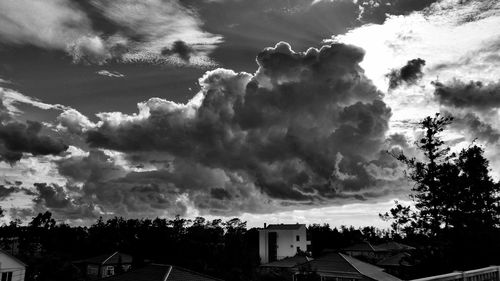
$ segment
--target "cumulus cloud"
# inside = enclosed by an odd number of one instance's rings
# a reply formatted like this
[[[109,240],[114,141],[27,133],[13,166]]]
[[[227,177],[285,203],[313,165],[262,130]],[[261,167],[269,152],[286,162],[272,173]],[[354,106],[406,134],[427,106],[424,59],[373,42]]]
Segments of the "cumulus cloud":
[[[57,117],[58,127],[66,130],[72,133],[80,134],[86,131],[91,128],[95,127],[95,124],[89,120],[86,116],[74,109],[68,109],[63,112]]]
[[[29,153],[35,156],[40,155],[57,155],[67,150],[68,146],[60,140],[41,134],[42,126],[43,126],[40,122],[28,121],[26,124],[14,121],[0,126],[0,150],[1,160],[6,161],[10,163],[14,163],[20,160],[24,153]]]
[[[91,203],[83,203],[71,198],[63,187],[56,184],[36,183],[34,185],[36,191],[33,200],[35,204],[35,211],[42,212],[48,209],[53,212],[55,216],[67,220],[97,218],[98,210],[94,209],[94,205]]]
[[[130,163],[139,163],[146,160],[155,167],[146,171],[125,169],[112,161],[97,161],[108,157],[91,155],[87,158],[61,161],[59,167],[60,173],[84,185],[80,192],[105,209],[129,214],[143,210],[157,213],[161,210],[172,212],[185,212],[191,207],[182,199],[185,195],[193,207],[205,213],[218,214],[232,214],[242,212],[263,212],[283,208],[381,197],[392,192],[381,187],[388,176],[374,176],[375,167],[387,170],[392,163],[388,160],[373,162],[381,157],[380,151],[386,148],[385,138],[391,111],[382,100],[382,95],[365,75],[359,64],[365,55],[361,49],[348,45],[338,44],[296,53],[287,43],[281,42],[274,47],[263,50],[257,57],[258,69],[255,74],[222,69],[207,72],[199,81],[201,91],[186,105],[155,98],[139,104],[139,112],[131,115],[118,112],[100,113],[95,127],[86,129],[85,133],[89,145],[94,148],[121,151]],[[155,160],[153,154],[168,161]],[[110,163],[117,167],[102,168]],[[99,178],[107,175],[115,175],[105,179]]]
[[[389,89],[393,89],[398,87],[402,84],[412,85],[417,83],[416,82],[422,78],[423,74],[422,69],[425,64],[425,60],[419,58],[413,59],[407,62],[407,64],[401,68],[392,70],[387,76],[389,79]]]

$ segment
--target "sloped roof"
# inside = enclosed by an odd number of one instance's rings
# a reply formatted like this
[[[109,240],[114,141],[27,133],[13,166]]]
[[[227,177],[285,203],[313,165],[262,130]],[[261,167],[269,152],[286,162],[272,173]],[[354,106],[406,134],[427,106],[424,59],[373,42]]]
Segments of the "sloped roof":
[[[23,262],[11,254],[1,249],[0,248],[0,253],[4,254],[5,255],[21,265],[22,266],[26,267],[27,265]]]
[[[411,255],[405,252],[401,252],[384,259],[378,262],[377,265],[382,266],[411,266],[411,265],[408,261],[404,260],[410,256]]]
[[[144,267],[126,272],[126,273],[105,278],[102,280],[111,281],[222,281],[222,280],[204,275],[187,269],[175,266],[169,265],[155,264],[151,264]]]
[[[353,274],[360,273],[356,269],[351,266],[339,253],[330,253],[323,256],[319,257],[314,260],[298,266],[299,267],[306,267],[306,268],[310,267],[311,270],[319,272],[328,272],[345,273],[349,273]]]
[[[406,251],[413,250],[416,248],[400,243],[391,241],[386,243],[380,244],[376,246],[378,249],[390,251]]]
[[[345,248],[342,250],[347,251],[362,251],[373,252],[381,250],[377,247],[372,245],[368,242],[361,242]]]
[[[302,227],[306,227],[306,225],[304,224],[270,224],[264,229],[271,230],[297,230],[301,228]]]
[[[295,257],[290,257],[276,261],[269,263],[261,265],[261,267],[274,267],[287,268],[291,268],[299,264],[305,263],[313,260],[314,259],[304,256],[293,256]]]
[[[401,280],[391,275],[384,272],[382,268],[366,263],[342,253],[331,253],[314,260],[298,266],[295,268],[309,268],[321,275],[324,274],[332,276],[364,276],[377,281],[401,281]]]
[[[101,264],[103,265],[108,264],[117,264],[119,263],[128,264],[132,263],[132,256],[123,253],[117,252],[115,252],[111,254],[106,254],[93,257],[82,260],[77,261],[74,263]]]
[[[398,278],[383,271],[383,269],[379,267],[370,264],[359,260],[344,254],[338,253],[361,274],[374,280],[381,281],[402,281]]]

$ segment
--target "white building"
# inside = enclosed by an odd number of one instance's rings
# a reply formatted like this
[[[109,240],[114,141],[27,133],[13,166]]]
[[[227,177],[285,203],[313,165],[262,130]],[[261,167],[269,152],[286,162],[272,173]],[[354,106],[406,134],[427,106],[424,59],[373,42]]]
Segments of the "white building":
[[[26,265],[22,262],[8,253],[0,249],[0,281],[24,281],[25,279]]]
[[[295,256],[299,251],[302,252],[310,251],[308,246],[311,244],[307,237],[307,230],[305,224],[272,224],[268,226],[264,225],[264,228],[259,230],[259,251],[261,264],[263,264],[289,257]]]

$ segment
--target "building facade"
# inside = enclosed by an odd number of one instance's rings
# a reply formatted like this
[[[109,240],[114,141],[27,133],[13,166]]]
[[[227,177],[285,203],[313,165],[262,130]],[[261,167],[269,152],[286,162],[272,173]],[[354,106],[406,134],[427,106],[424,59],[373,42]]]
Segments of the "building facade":
[[[74,262],[83,272],[87,280],[94,280],[112,276],[118,273],[126,272],[131,268],[132,262],[132,256],[123,253],[117,252],[113,253],[94,257],[83,260],[76,261]]]
[[[307,235],[307,230],[305,224],[272,224],[268,226],[264,225],[264,228],[259,230],[259,252],[261,264],[269,263],[274,261],[283,259],[287,257],[293,257],[298,253],[310,251],[310,242]]]
[[[26,265],[22,262],[8,253],[0,249],[0,281],[24,281],[25,279]]]

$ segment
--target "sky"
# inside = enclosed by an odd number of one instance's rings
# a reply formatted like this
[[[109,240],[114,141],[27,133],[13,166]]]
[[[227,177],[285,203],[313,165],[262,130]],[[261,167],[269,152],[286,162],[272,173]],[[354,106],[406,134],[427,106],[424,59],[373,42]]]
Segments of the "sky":
[[[421,134],[417,122],[436,113],[455,116],[454,122],[442,137],[456,151],[473,143],[483,146],[494,178],[500,179],[500,123],[498,113],[500,102],[500,3],[493,0],[86,0],[7,0],[0,3],[0,205],[4,210],[4,220],[17,219],[26,221],[39,212],[50,211],[58,221],[86,226],[100,217],[154,218],[175,216],[240,217],[251,226],[261,226],[265,223],[328,223],[335,226],[346,225],[388,227],[377,215],[389,210],[396,200],[407,203],[413,183],[403,176],[405,167],[387,152],[421,157],[414,143]]]

